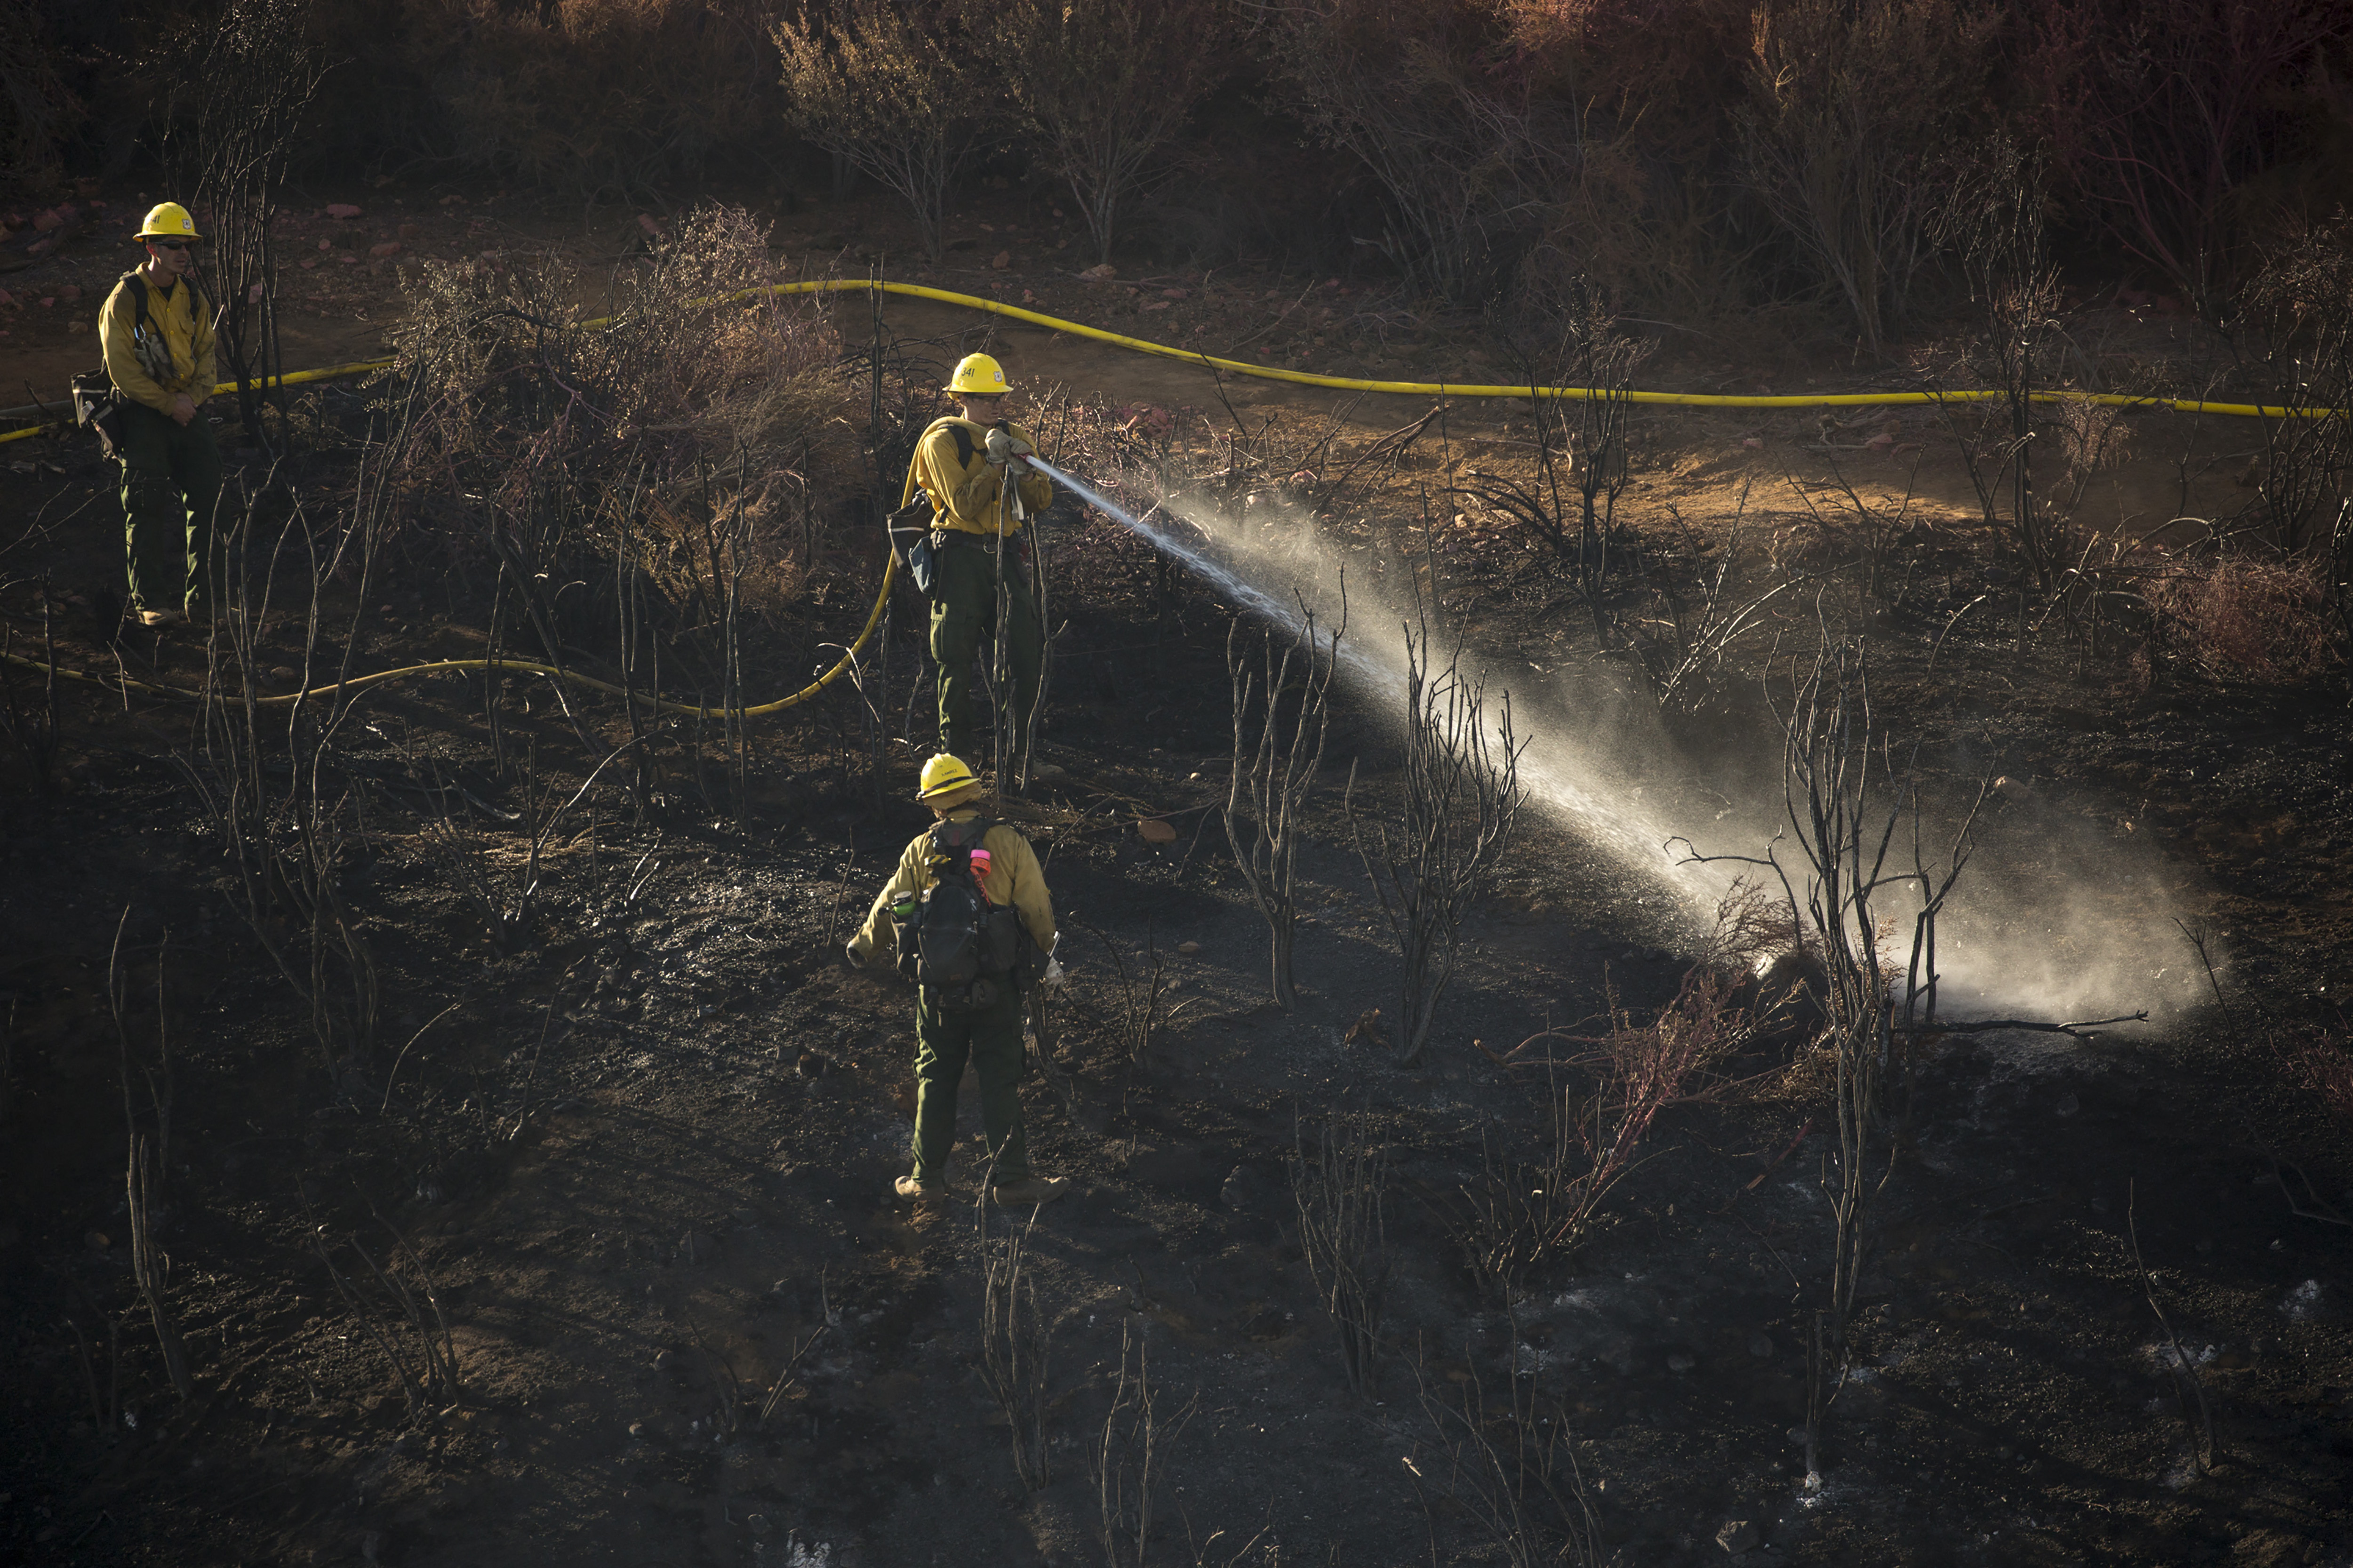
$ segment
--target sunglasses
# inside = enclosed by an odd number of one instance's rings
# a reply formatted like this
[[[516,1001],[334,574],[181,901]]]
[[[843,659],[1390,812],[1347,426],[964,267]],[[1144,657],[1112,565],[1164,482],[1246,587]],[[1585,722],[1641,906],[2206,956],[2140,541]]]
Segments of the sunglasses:
[[[190,249],[191,242],[185,240],[151,240],[146,243],[160,248],[175,251]]]

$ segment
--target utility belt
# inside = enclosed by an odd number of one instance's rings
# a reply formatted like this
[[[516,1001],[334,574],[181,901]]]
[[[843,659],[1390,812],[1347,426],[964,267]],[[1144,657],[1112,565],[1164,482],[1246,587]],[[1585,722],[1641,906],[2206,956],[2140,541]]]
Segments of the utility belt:
[[[979,548],[987,551],[991,545],[992,536],[961,530],[935,528],[929,532],[928,542],[934,552],[955,548]],[[1018,559],[1026,561],[1026,534],[1017,531],[1004,536],[1008,552]]]
[[[92,430],[99,437],[103,454],[110,459],[117,456],[122,438],[122,409],[129,401],[113,384],[110,376],[102,371],[74,375],[69,384],[76,426]]]
[[[888,523],[891,538],[918,591],[929,598],[937,598],[936,557],[947,551],[968,548],[988,549],[993,536],[960,530],[923,525],[927,522],[936,524],[936,514],[931,511],[927,499],[920,497],[913,503],[891,515]],[[1013,562],[1026,570],[1029,561],[1026,536],[1017,532],[1005,536],[1007,551]]]

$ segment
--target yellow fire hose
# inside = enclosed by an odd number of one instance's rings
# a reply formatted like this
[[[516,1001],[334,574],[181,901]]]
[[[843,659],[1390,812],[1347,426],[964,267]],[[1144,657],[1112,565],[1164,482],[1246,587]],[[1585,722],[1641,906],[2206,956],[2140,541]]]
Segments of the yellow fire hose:
[[[1730,408],[1789,408],[1976,403],[2001,400],[2009,395],[1998,390],[1735,395],[1519,384],[1419,383],[1331,376],[1232,360],[1124,335],[991,300],[920,285],[873,279],[833,279],[779,284],[737,291],[723,298],[733,300],[773,295],[875,290],[965,307],[1152,355],[1178,360],[1243,376],[1327,388],[1420,396],[1522,397],[1575,401],[1610,399],[1641,404]],[[2076,402],[2250,417],[2326,416],[2335,410],[2052,389],[2031,394],[2036,402]],[[388,358],[346,363],[264,379],[263,386],[292,384],[388,369],[395,362]],[[0,443],[29,437],[48,427],[39,425],[0,435]],[[580,322],[583,329],[609,325],[610,317]],[[211,396],[236,391],[236,383],[214,386]]]
[[[924,286],[881,280],[836,279],[786,283],[740,290],[723,298],[734,300],[777,295],[873,290],[962,306],[1138,352],[1246,376],[1319,387],[1422,396],[1518,397],[1570,400],[1609,398],[1635,403],[1708,407],[1780,408],[1989,402],[2007,395],[1997,390],[1743,396],[1554,386],[1397,382],[1324,375],[1230,360],[1135,338],[987,299]],[[559,677],[611,695],[630,695],[626,689],[547,665],[521,660],[440,660],[356,677],[347,682],[259,699],[263,705],[283,705],[416,675],[494,668]],[[2058,390],[2033,393],[2035,402],[2074,402],[2255,417],[2323,416],[2334,411]],[[883,581],[865,626],[840,661],[807,687],[786,698],[740,710],[740,717],[756,717],[789,709],[820,693],[849,668],[877,627],[895,578],[896,554],[887,557]],[[377,358],[265,379],[268,387],[344,377],[389,368],[396,361]],[[731,710],[641,696],[659,711],[715,719]],[[122,675],[121,686],[192,701],[198,693]],[[83,671],[58,668],[58,676],[117,690],[116,682]],[[30,437],[49,427],[44,424],[0,435],[0,443]],[[0,654],[8,662],[47,672],[47,662],[15,654]],[[235,382],[214,386],[213,396],[237,390]],[[583,329],[609,324],[610,317],[581,322]]]
[[[510,671],[554,677],[614,696],[634,696],[658,711],[710,719],[733,715],[744,718],[763,716],[790,708],[817,696],[843,674],[871,637],[881,618],[897,574],[895,555],[887,559],[882,586],[860,634],[842,660],[804,689],[780,700],[736,710],[705,707],[632,692],[628,689],[557,667],[518,658],[439,660],[380,671],[300,691],[256,698],[260,706],[283,706],[418,675],[483,670]],[[126,688],[176,700],[196,700],[200,694],[182,688],[122,675],[113,679],[60,667],[55,672],[58,678],[96,685],[111,691]],[[12,653],[0,653],[0,660],[46,673],[50,668],[46,660]]]

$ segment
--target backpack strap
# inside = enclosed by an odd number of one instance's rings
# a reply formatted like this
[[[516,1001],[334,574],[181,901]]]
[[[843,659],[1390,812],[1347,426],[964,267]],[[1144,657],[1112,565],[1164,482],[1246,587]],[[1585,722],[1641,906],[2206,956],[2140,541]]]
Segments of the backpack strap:
[[[949,431],[955,443],[960,467],[968,467],[977,448],[965,421],[955,416],[945,416],[934,421],[918,440],[927,440],[933,433],[944,427]]]
[[[133,268],[121,275],[118,281],[128,286],[131,291],[134,309],[133,327],[149,319],[149,288],[139,269]]]
[[[971,867],[970,852],[983,845],[987,832],[998,824],[993,819],[976,817],[965,821],[940,821],[930,830],[934,852],[968,875]]]

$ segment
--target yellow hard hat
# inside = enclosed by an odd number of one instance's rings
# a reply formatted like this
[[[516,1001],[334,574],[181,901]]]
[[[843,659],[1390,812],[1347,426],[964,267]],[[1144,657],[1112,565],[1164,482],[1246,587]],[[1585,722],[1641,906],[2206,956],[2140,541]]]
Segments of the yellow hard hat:
[[[137,238],[142,242],[151,238],[177,238],[194,241],[200,239],[191,216],[185,208],[177,203],[166,202],[154,206],[146,216]]]
[[[1003,368],[997,359],[987,353],[973,353],[961,360],[955,368],[950,383],[944,390],[952,394],[988,396],[1003,395],[1010,392],[1010,388]]]
[[[965,763],[952,754],[942,752],[932,757],[923,765],[920,773],[919,801],[931,801],[977,785],[978,781]]]

